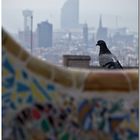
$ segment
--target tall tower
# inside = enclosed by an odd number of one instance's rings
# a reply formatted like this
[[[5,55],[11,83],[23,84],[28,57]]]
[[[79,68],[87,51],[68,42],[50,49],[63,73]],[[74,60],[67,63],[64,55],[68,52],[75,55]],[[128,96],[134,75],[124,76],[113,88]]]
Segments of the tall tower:
[[[108,31],[106,27],[103,27],[102,20],[102,16],[100,16],[98,30],[97,28],[96,40],[102,40],[107,41],[108,39]]]
[[[31,47],[32,49],[32,26],[33,14],[31,10],[25,10],[23,11],[24,23],[24,46],[28,48]]]
[[[88,47],[88,40],[89,42],[88,37],[88,25],[85,23],[83,26],[83,40],[86,47]]]
[[[67,0],[64,4],[62,8],[61,9],[61,28],[64,29],[74,29],[79,27],[79,0]]]
[[[31,10],[25,10],[23,11],[24,21],[24,31],[30,30],[31,29],[31,25],[30,27],[31,23],[31,18],[33,15]]]

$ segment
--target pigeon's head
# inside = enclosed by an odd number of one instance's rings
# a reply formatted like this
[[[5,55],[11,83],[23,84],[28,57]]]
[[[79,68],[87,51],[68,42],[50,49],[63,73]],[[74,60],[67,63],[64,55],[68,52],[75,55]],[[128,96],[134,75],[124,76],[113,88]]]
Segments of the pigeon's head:
[[[106,45],[105,41],[101,40],[98,40],[96,46],[105,47],[106,47]]]

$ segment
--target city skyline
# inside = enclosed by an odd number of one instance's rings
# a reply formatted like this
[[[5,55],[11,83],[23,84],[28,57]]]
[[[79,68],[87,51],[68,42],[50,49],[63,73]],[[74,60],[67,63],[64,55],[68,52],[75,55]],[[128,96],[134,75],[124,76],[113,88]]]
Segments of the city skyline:
[[[126,0],[122,1],[120,0],[116,1],[110,0],[106,0],[106,2],[100,1],[102,0],[94,1],[91,0],[85,3],[85,0],[80,0],[80,10],[79,14],[80,18],[80,23],[88,23],[89,27],[93,27],[97,28],[98,26],[99,17],[102,13],[103,22],[105,27],[114,28],[116,28],[118,23],[118,27],[126,27],[133,31],[137,31],[138,29],[138,1],[136,0]],[[20,2],[17,0],[13,0],[11,5],[8,6],[9,1],[7,0],[3,0],[2,7],[2,25],[10,32],[16,32],[23,29],[23,21],[22,10],[24,9],[28,9],[33,11],[34,19],[34,31],[36,28],[38,23],[44,20],[48,20],[49,21],[54,25],[54,29],[59,29],[60,27],[60,15],[61,9],[63,5],[66,0],[46,0],[44,4],[44,1],[36,1],[36,3],[32,0],[27,0]],[[18,5],[18,9],[17,7],[16,5]],[[125,9],[124,7],[125,4]],[[115,20],[118,19],[117,21]]]
[[[49,60],[53,62],[55,64],[62,64],[62,56],[65,54],[73,54],[77,55],[81,54],[83,55],[87,54],[91,56],[94,51],[98,52],[95,50],[91,51],[89,50],[90,48],[95,49],[95,45],[97,41],[97,40],[101,39],[105,40],[109,47],[114,48],[116,53],[124,64],[126,65],[130,65],[130,61],[134,61],[134,64],[137,65],[137,57],[138,59],[137,53],[138,41],[137,34],[130,32],[129,33],[127,28],[119,28],[115,30],[111,30],[108,28],[104,26],[104,22],[102,20],[102,14],[100,17],[98,23],[98,28],[96,32],[92,28],[88,28],[88,24],[85,22],[83,25],[83,27],[77,30],[64,30],[54,31],[54,33],[52,29],[53,25],[47,21],[42,21],[42,22],[38,24],[37,33],[36,31],[32,32],[32,40],[33,44],[31,47],[31,30],[29,21],[31,20],[32,11],[28,11],[24,10],[23,13],[25,27],[24,31],[20,31],[15,37],[18,42],[25,48],[29,51],[34,53],[39,53],[39,57],[44,60]],[[123,56],[127,53],[128,57],[124,60]],[[120,50],[120,49],[124,50],[122,49],[125,48],[125,52],[121,51]],[[26,16],[29,16],[28,22]],[[93,63],[97,65],[97,61]],[[28,32],[29,36],[26,36]],[[67,51],[65,51],[65,48],[67,48]],[[26,24],[29,23],[29,26]],[[61,48],[60,50],[57,48]],[[96,58],[93,59],[96,60]],[[131,49],[131,54],[130,52]]]

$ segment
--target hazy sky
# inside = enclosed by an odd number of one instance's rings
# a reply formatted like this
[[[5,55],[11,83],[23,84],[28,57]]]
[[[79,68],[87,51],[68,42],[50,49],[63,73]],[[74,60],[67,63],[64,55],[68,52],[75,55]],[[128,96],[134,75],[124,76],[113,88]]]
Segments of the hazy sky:
[[[80,2],[80,23],[84,23],[86,21],[89,25],[96,28],[99,22],[99,17],[101,13],[102,15],[103,21],[103,25],[107,27],[113,28],[116,27],[116,16],[118,16],[118,26],[121,27],[127,27],[131,30],[133,30],[137,31],[138,29],[138,0],[79,0]],[[16,32],[18,31],[16,30],[23,29],[23,21],[22,10],[27,9],[31,10],[33,11],[34,19],[34,29],[36,29],[36,26],[38,22],[44,21],[48,19],[51,23],[53,23],[55,29],[59,28],[60,26],[60,14],[61,8],[66,0],[2,0],[2,24],[5,28],[11,32]]]

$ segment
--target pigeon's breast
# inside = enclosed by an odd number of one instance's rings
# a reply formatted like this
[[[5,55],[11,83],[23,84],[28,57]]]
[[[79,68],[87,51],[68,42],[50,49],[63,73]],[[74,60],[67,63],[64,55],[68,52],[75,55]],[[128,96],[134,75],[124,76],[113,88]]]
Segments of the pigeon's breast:
[[[104,66],[106,64],[110,62],[114,62],[114,61],[111,54],[101,54],[103,55],[99,55],[99,62],[100,66]]]

